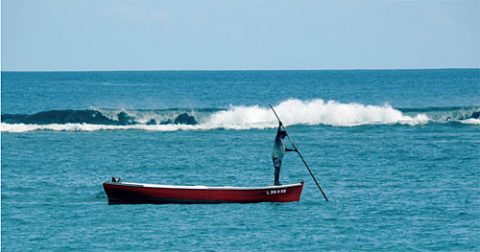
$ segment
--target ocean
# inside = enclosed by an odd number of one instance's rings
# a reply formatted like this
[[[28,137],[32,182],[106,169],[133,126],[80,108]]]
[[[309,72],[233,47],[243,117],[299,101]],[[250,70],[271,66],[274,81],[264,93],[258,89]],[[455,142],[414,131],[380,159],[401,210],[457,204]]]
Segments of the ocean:
[[[480,251],[480,105],[480,69],[439,69],[432,70],[250,71],[130,71],[108,72],[2,72],[1,104],[1,247],[3,251],[251,251],[350,251],[359,250],[382,251]],[[282,164],[281,183],[306,182],[300,202],[287,203],[223,204],[109,205],[101,184],[116,175],[129,182],[184,185],[231,186],[264,186],[273,184],[272,150],[277,122],[268,104],[275,108],[330,200],[325,202],[302,162],[295,154],[287,153]]]

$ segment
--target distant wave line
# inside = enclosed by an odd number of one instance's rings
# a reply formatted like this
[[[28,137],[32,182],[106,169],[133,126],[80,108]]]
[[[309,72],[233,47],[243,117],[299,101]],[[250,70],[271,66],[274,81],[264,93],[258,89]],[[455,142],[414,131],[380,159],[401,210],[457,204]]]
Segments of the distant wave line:
[[[227,108],[179,108],[152,110],[91,109],[85,110],[57,110],[40,112],[35,114],[2,114],[1,132],[20,132],[42,130],[65,131],[123,130],[133,129],[151,131],[198,130],[227,129],[239,130],[262,129],[276,127],[277,121],[268,107],[259,105],[247,106],[231,106]],[[424,108],[414,109],[396,109],[389,105],[366,105],[358,103],[343,103],[331,100],[327,101],[320,99],[307,100],[289,99],[274,106],[286,125],[324,125],[344,127],[350,127],[366,125],[420,125],[432,122],[463,122],[479,111],[479,107],[469,107]],[[470,124],[475,124],[474,120],[464,122]]]

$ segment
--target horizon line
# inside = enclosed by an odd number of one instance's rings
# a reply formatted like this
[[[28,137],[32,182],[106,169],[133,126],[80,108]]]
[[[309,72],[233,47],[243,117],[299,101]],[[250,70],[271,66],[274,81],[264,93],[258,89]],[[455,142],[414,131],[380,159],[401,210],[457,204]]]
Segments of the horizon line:
[[[118,70],[3,70],[2,68],[1,72],[223,72],[242,71],[246,72],[265,71],[374,71],[415,70],[467,70],[480,69],[480,65],[479,67],[451,67],[429,68],[339,68],[337,69],[333,68],[321,69],[162,69],[140,70],[128,70],[124,69]]]

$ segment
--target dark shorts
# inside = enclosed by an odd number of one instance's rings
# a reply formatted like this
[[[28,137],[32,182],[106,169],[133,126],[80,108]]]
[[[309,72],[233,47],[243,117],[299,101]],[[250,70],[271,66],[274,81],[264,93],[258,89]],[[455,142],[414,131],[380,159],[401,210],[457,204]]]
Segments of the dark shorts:
[[[280,168],[281,166],[282,160],[278,158],[273,158],[273,166],[276,168]]]

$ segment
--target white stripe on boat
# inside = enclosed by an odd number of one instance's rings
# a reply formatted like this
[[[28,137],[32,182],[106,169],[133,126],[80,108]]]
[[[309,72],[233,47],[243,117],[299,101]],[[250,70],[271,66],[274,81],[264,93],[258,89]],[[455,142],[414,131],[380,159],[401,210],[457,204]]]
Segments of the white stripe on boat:
[[[201,185],[189,186],[167,185],[153,184],[138,183],[122,182],[106,182],[107,184],[116,185],[130,186],[135,187],[161,188],[168,189],[183,189],[206,190],[260,190],[275,189],[279,189],[299,186],[303,184],[301,183],[281,185],[275,185],[263,187],[243,187],[221,186],[205,186]]]

